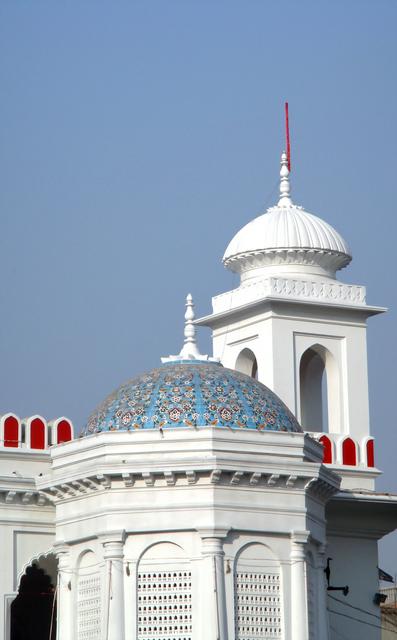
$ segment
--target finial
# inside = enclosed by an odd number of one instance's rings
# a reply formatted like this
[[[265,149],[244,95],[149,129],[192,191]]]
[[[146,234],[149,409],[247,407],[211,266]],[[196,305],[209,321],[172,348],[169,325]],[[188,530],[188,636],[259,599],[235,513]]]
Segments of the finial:
[[[195,317],[193,299],[191,294],[189,293],[186,298],[186,305],[184,335],[184,343],[179,355],[160,358],[163,363],[168,362],[187,360],[219,361],[219,359],[212,358],[207,355],[200,354],[196,341],[196,330],[193,322]]]
[[[281,156],[280,183],[280,198],[277,206],[287,206],[292,205],[292,201],[290,197],[290,187],[289,176],[288,161],[288,157],[285,151],[283,151]]]
[[[193,322],[195,316],[192,295],[189,293],[186,298],[186,305],[184,335],[184,344],[179,355],[183,357],[183,359],[194,359],[200,355],[197,347],[195,334],[196,332]]]

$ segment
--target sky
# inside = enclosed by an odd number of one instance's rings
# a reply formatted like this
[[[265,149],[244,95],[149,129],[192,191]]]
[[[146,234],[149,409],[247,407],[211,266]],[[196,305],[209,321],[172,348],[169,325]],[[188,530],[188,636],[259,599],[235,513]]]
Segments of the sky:
[[[396,357],[396,209],[397,3],[393,0],[302,0],[298,2],[269,0],[73,0],[0,1],[0,413],[12,411],[23,417],[37,413],[49,419],[65,414],[73,420],[77,433],[96,404],[123,381],[158,364],[160,356],[179,351],[183,332],[184,298],[191,291],[198,316],[211,311],[211,296],[237,286],[236,278],[220,264],[225,247],[238,229],[276,201],[280,153],[284,145],[283,103],[289,100],[292,144],[292,194],[295,202],[328,221],[350,242],[354,262],[339,275],[343,281],[366,285],[368,303],[388,307],[390,312],[369,320],[368,339],[371,428],[376,440],[376,464],[385,472],[378,482],[379,490],[397,492]],[[381,563],[386,572],[397,573],[397,536],[392,536],[381,547]],[[212,350],[209,329],[199,329],[201,351]]]

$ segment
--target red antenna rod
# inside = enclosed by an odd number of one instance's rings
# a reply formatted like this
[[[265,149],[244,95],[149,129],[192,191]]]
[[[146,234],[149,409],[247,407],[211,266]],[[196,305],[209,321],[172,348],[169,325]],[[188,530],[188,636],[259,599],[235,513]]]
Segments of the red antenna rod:
[[[285,102],[285,113],[286,135],[286,148],[288,167],[288,171],[291,171],[291,161],[290,142],[289,121],[289,119],[288,102]]]

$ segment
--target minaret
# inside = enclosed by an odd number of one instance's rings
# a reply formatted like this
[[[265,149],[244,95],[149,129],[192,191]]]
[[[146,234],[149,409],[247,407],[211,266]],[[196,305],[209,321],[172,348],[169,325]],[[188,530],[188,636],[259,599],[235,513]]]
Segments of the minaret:
[[[373,444],[369,428],[366,329],[367,317],[383,312],[383,308],[367,306],[365,299],[365,287],[357,285],[345,284],[336,279],[336,272],[350,263],[351,253],[347,243],[331,225],[297,205],[291,199],[287,155],[283,152],[281,158],[279,203],[243,227],[232,239],[223,257],[224,266],[240,275],[240,285],[234,290],[215,296],[212,300],[213,313],[194,322],[213,328],[213,353],[224,365],[254,376],[273,390],[281,397],[302,424],[303,428],[324,442],[325,461],[342,468],[345,485],[372,488],[377,472],[374,467]]]

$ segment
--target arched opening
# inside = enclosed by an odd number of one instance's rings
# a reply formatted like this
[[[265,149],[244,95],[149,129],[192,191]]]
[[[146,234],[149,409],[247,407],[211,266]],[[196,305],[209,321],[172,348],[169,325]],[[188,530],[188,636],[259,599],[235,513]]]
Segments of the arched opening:
[[[357,463],[357,454],[356,445],[351,438],[347,438],[343,441],[342,448],[342,461],[344,465],[348,465],[355,466]]]
[[[235,366],[235,369],[255,379],[258,379],[258,366],[256,357],[252,350],[245,348],[240,352],[237,358]]]
[[[375,466],[374,455],[374,441],[375,440],[371,439],[367,441],[366,448],[367,462],[367,466],[372,468]]]
[[[299,371],[300,393],[300,420],[304,429],[315,432],[340,432],[340,409],[339,374],[334,357],[328,350],[320,345],[314,345],[305,351],[301,357]]]
[[[51,554],[32,563],[21,578],[17,596],[11,605],[10,640],[56,640],[56,588],[57,562],[55,556]]]
[[[280,564],[267,546],[259,543],[253,543],[244,547],[238,555],[235,562],[234,581],[235,613],[235,640],[241,640],[252,637],[254,628],[256,638],[280,638],[283,630],[283,599],[280,568]]]
[[[186,640],[192,640],[192,579],[190,562],[182,549],[178,545],[168,542],[162,542],[149,547],[138,562],[137,599],[137,613],[138,629],[137,640],[162,640],[166,638],[180,638]]]
[[[57,426],[57,444],[70,441],[72,438],[72,429],[71,425],[69,421],[65,419],[61,419]]]
[[[46,426],[44,420],[39,417],[34,417],[30,422],[30,447],[34,449],[45,449],[45,436]]]
[[[333,459],[332,452],[332,443],[330,439],[326,436],[324,434],[319,440],[323,445],[323,463],[328,464],[332,463],[332,457]]]
[[[3,418],[3,427],[4,433],[3,437],[4,443],[4,447],[18,447],[21,439],[20,436],[20,424],[19,419],[13,415],[9,415]]]

